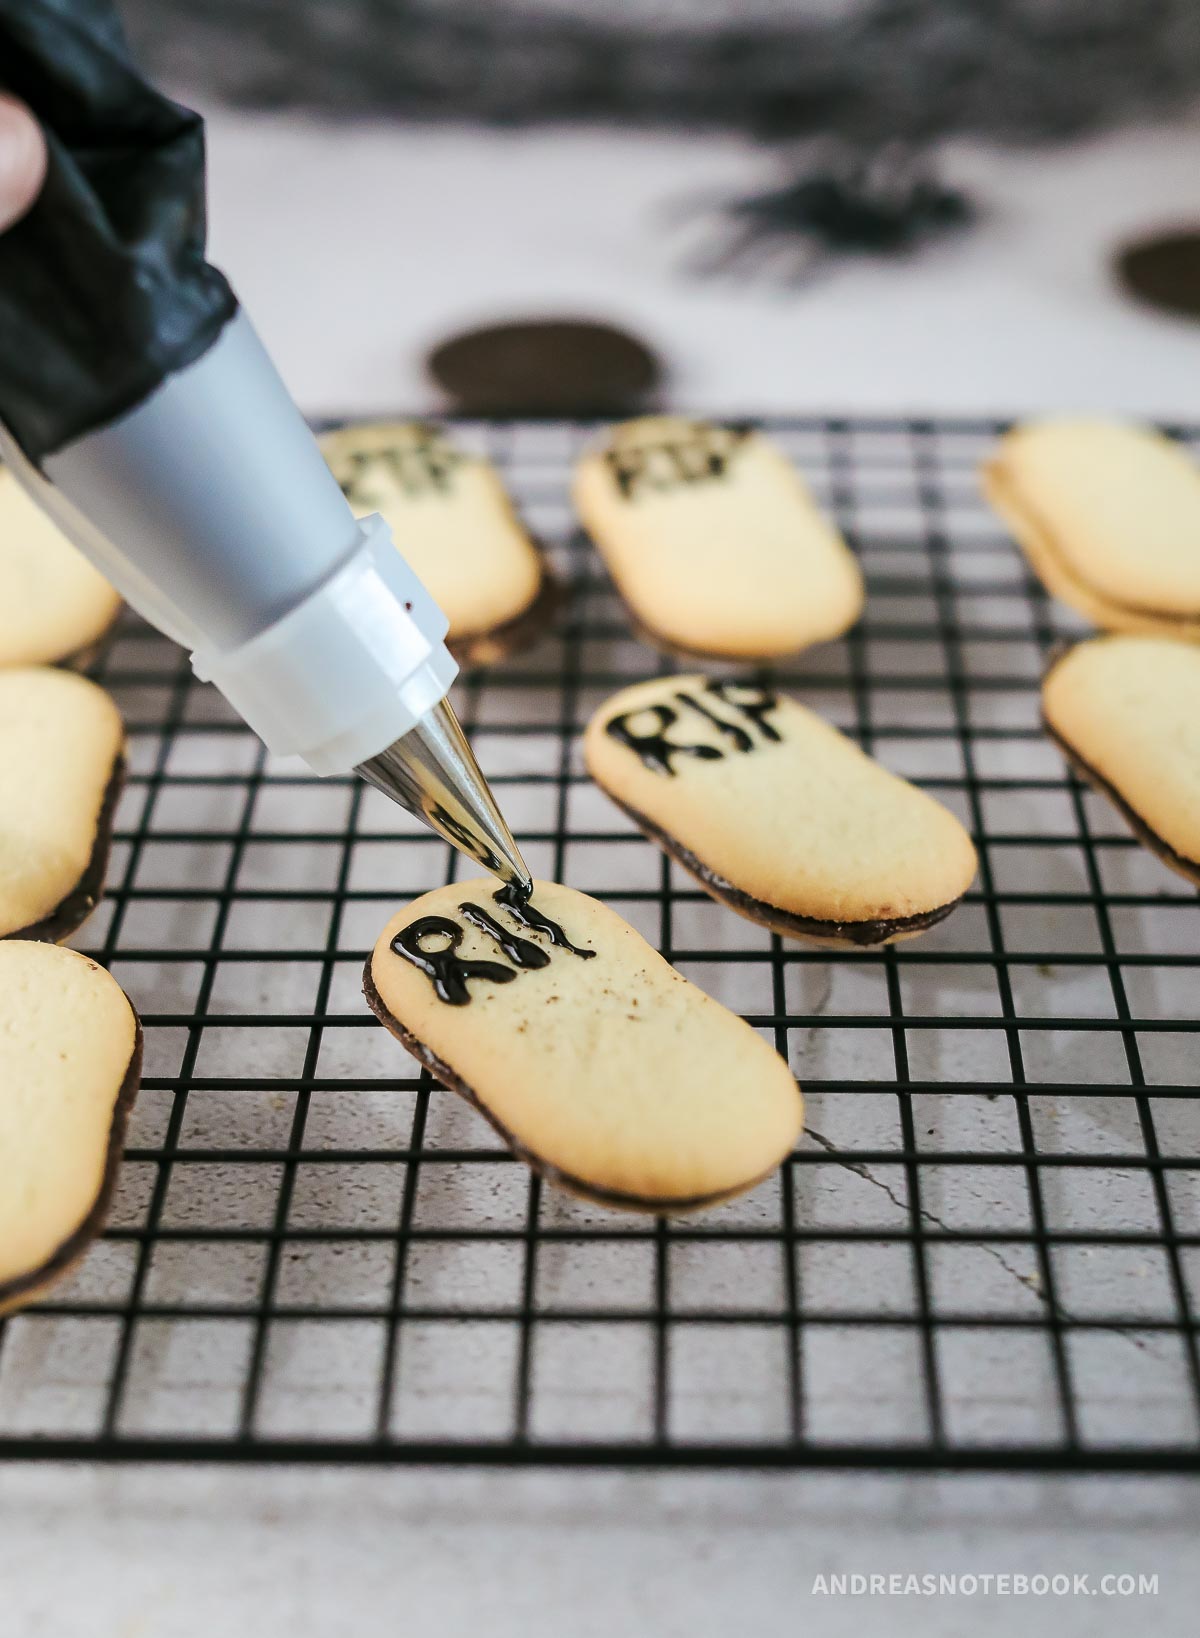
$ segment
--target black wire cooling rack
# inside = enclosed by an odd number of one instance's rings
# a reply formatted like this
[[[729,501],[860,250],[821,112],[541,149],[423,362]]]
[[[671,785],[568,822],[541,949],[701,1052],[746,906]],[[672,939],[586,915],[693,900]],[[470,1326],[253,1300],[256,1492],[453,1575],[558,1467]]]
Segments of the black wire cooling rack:
[[[110,1229],[69,1282],[1,1328],[0,1456],[565,1463],[1195,1468],[1200,1448],[1195,1288],[1199,1275],[1200,901],[1133,842],[1113,811],[1074,780],[1037,726],[1038,679],[1047,654],[1075,620],[1047,600],[978,498],[974,471],[998,423],[826,419],[771,425],[863,558],[870,601],[856,631],[771,675],[960,813],[980,845],[980,878],[954,916],[924,937],[881,954],[828,953],[778,939],[714,905],[630,828],[582,773],[578,736],[608,692],[664,664],[631,635],[596,558],[572,530],[566,482],[587,425],[463,424],[458,435],[490,453],[571,583],[571,605],[537,650],[463,679],[457,704],[533,869],[606,898],[703,987],[743,1013],[789,1057],[808,1094],[808,1131],[789,1164],[749,1196],[692,1220],[608,1214],[544,1188],[374,1023],[358,990],[363,957],[394,906],[453,874],[459,861],[372,792],[275,765],[172,646],[129,619],[94,672],[125,710],[133,752],[107,898],[78,943],[113,968],[147,1025],[146,1071]]]

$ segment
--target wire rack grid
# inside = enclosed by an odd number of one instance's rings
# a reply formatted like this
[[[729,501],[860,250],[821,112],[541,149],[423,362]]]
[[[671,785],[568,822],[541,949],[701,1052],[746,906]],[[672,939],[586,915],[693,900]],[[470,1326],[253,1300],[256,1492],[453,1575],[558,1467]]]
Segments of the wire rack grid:
[[[532,868],[607,899],[688,975],[776,1042],[806,1087],[807,1131],[791,1161],[750,1195],[693,1220],[615,1215],[547,1190],[373,1021],[359,994],[363,957],[396,905],[454,875],[460,861],[372,791],[274,763],[168,642],[130,618],[94,670],[127,715],[132,760],[105,902],[77,939],[125,984],[147,1025],[146,1070],[109,1230],[68,1282],[0,1328],[0,1457],[1188,1469],[1200,1458],[1200,1385],[1194,1305],[1200,1273],[1199,898],[1135,844],[1111,808],[1079,785],[1037,727],[1038,681],[1048,651],[1078,626],[1046,598],[977,496],[975,469],[998,423],[815,419],[770,424],[861,555],[870,589],[866,616],[850,635],[769,674],[960,814],[980,847],[980,878],[953,917],[920,939],[882,953],[830,953],[776,938],[715,905],[627,824],[583,774],[578,739],[589,714],[612,690],[665,664],[632,636],[595,556],[573,530],[566,493],[570,463],[592,430],[584,423],[461,424],[456,435],[490,455],[571,585],[570,607],[537,650],[462,679],[456,703]]]

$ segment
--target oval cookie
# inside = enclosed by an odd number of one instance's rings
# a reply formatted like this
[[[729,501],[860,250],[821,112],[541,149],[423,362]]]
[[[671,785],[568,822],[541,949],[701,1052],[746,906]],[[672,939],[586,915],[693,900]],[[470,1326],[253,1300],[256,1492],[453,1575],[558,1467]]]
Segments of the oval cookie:
[[[104,969],[77,952],[41,943],[12,940],[0,943],[0,1178],[0,1315],[34,1299],[71,1267],[101,1228],[114,1185],[128,1113],[136,1093],[141,1065],[141,1031],[135,1012],[120,987]]]
[[[1044,725],[1086,781],[1116,804],[1140,840],[1171,868],[1200,885],[1200,650],[1166,638],[1116,636],[1091,639],[1071,648],[1049,668],[1042,687]]]
[[[549,1179],[600,1204],[672,1212],[706,1206],[743,1191],[771,1172],[789,1152],[801,1129],[802,1101],[787,1064],[749,1025],[689,983],[610,908],[567,887],[538,881],[529,904],[516,909],[491,878],[438,888],[391,918],[365,969],[364,993],[380,1019],[439,1079],[474,1103],[521,1158]]]
[[[581,520],[600,552],[635,623],[652,643],[690,655],[750,659],[787,655],[843,634],[862,612],[863,588],[859,566],[840,536],[818,510],[795,468],[767,438],[756,432],[667,416],[643,418],[612,428],[605,444],[587,454],[577,468],[573,493]]]
[[[114,813],[124,770],[122,719],[108,694],[84,677],[49,668],[20,668],[0,673],[0,937],[62,940],[86,919],[100,897],[108,858]]]
[[[759,685],[673,675],[635,685],[613,696],[595,713],[585,733],[584,752],[589,773],[650,838],[691,872],[715,899],[776,931],[836,945],[877,945],[912,936],[947,916],[971,884],[978,863],[971,840],[957,819],[928,795],[879,766],[839,731],[796,702]]]
[[[120,607],[120,596],[33,502],[8,470],[0,467],[0,667],[56,662],[85,652],[110,628]]]
[[[450,621],[447,644],[463,664],[488,664],[534,641],[547,625],[557,600],[556,586],[490,462],[456,448],[440,431],[422,424],[378,422],[348,426],[323,436],[321,445],[326,461],[358,517],[379,512],[391,528],[396,545]]]
[[[988,499],[1010,528],[1047,590],[1107,630],[1155,632],[1200,640],[1200,470],[1179,445],[1154,431],[1104,421],[1066,420],[1030,424],[1008,433],[983,471],[983,486]]]

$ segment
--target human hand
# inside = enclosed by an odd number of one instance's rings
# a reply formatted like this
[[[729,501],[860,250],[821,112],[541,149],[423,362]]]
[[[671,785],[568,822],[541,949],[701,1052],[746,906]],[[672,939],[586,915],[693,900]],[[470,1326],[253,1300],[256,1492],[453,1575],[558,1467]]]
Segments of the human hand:
[[[24,104],[7,94],[0,93],[0,233],[14,225],[30,208],[42,186],[46,168],[46,145],[40,126]]]

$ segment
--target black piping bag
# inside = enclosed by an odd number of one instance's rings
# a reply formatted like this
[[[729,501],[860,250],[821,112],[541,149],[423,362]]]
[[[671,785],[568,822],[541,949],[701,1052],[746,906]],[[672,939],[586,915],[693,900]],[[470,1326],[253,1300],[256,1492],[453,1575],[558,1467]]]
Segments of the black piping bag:
[[[45,183],[29,214],[0,237],[0,453],[19,481],[141,614],[191,651],[196,674],[215,683],[273,752],[301,755],[318,774],[360,773],[504,880],[528,892],[529,874],[445,697],[457,668],[445,645],[447,621],[397,550],[382,517],[356,519],[223,274],[205,259],[204,134],[200,117],[161,95],[138,73],[109,0],[0,0],[0,88],[27,102],[45,131],[49,159]]]

